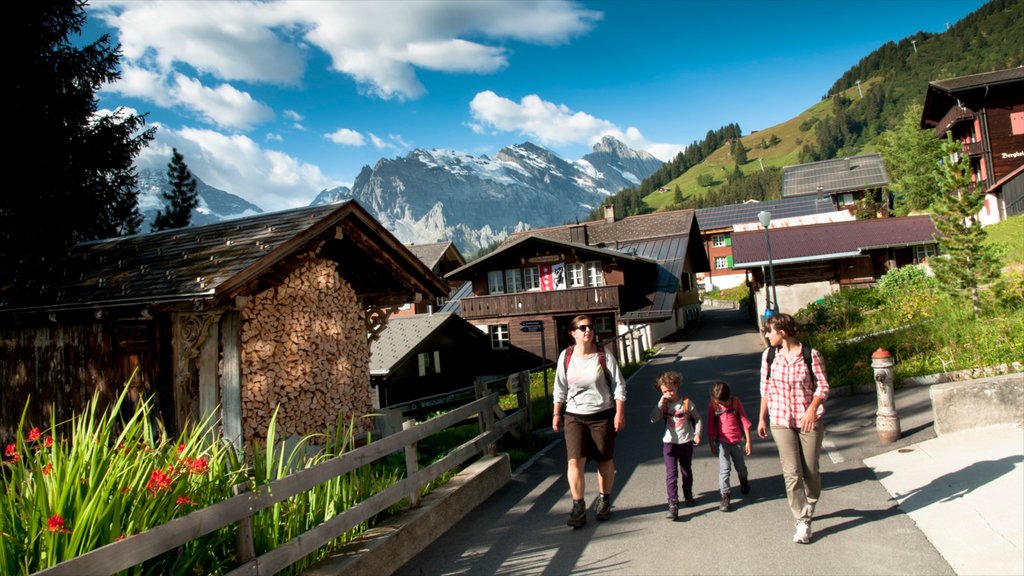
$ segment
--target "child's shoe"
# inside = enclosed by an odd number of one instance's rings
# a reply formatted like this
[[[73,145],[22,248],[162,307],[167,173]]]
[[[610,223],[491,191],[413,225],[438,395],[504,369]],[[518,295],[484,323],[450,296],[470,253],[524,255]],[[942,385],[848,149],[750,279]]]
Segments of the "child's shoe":
[[[745,495],[750,492],[750,488],[749,481],[747,476],[740,476],[739,478],[741,490],[741,493]]]
[[[692,489],[684,489],[684,501],[687,506],[694,506],[695,502],[692,491]]]
[[[676,521],[678,517],[678,502],[675,500],[670,500],[669,502],[668,511],[666,515],[666,518],[672,521]]]
[[[610,500],[610,495],[606,494],[600,494],[598,498],[596,513],[596,519],[599,521],[609,520],[611,511]]]
[[[720,511],[726,512],[730,511],[730,494],[726,493],[721,494],[720,507],[719,505]]]
[[[585,524],[587,520],[586,515],[586,508],[583,500],[574,500],[572,509],[568,520],[567,521],[567,525],[572,527],[577,528]]]

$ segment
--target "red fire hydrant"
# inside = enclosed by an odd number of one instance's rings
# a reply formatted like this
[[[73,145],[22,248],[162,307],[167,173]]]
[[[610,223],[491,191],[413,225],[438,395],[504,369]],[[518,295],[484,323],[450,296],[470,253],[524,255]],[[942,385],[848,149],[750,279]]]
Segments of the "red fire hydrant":
[[[899,439],[901,432],[899,419],[895,408],[893,374],[893,367],[894,363],[891,355],[887,350],[880,348],[871,355],[878,402],[876,426],[877,434],[881,445],[890,444]]]

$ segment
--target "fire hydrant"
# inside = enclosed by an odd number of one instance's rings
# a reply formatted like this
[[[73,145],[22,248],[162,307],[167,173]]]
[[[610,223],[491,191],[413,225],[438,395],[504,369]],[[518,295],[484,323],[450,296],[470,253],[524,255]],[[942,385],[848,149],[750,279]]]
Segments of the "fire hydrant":
[[[871,355],[878,402],[876,426],[877,433],[880,443],[884,445],[892,443],[899,439],[901,432],[899,419],[895,407],[894,397],[893,368],[894,363],[891,355],[887,350],[880,348]]]

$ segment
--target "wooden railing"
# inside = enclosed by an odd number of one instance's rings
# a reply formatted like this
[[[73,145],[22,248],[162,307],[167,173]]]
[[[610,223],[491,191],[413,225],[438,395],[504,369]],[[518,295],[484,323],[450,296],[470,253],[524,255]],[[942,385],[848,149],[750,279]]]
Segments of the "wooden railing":
[[[110,575],[131,568],[200,537],[232,524],[245,525],[256,513],[399,451],[405,450],[407,469],[404,479],[276,548],[244,562],[228,575],[270,575],[279,572],[407,497],[417,506],[422,488],[445,473],[481,453],[495,454],[497,440],[509,430],[518,434],[530,427],[528,373],[524,387],[522,373],[509,378],[508,386],[517,392],[519,410],[508,416],[498,407],[498,392],[492,392],[492,385],[480,384],[476,386],[478,399],[451,411],[422,423],[406,422],[406,429],[329,460],[171,521],[163,525],[105,546],[36,573],[36,575]],[[480,433],[427,467],[417,470],[416,443],[475,415],[479,418]],[[251,533],[249,543],[240,543],[240,550],[252,548]]]
[[[621,286],[600,286],[574,289],[465,297],[461,299],[463,312],[462,316],[467,319],[501,317],[525,314],[536,314],[557,313],[569,310],[582,312],[619,307]]]

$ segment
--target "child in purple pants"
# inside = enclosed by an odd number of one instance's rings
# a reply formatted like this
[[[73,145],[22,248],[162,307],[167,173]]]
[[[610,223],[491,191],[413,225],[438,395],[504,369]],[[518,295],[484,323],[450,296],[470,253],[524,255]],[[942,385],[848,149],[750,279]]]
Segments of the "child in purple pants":
[[[692,461],[693,447],[701,443],[702,423],[698,411],[689,399],[680,396],[679,391],[682,381],[681,375],[676,372],[667,372],[659,376],[654,385],[663,393],[658,404],[651,413],[650,419],[652,423],[665,421],[665,430],[663,436],[663,454],[666,471],[666,490],[669,506],[666,518],[675,521],[678,517],[678,500],[677,483],[678,473],[681,468],[684,502],[688,507],[694,504],[693,492]]]

